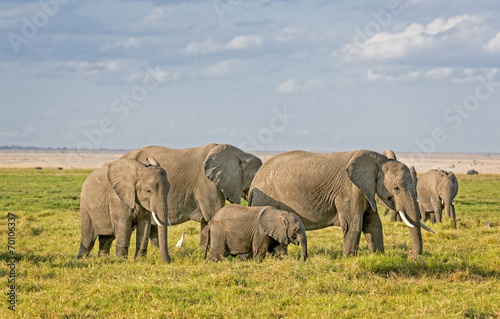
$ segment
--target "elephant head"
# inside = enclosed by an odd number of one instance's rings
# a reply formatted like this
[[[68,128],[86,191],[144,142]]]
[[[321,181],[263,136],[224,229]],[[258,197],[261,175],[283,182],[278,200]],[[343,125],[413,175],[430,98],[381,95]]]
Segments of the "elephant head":
[[[437,179],[436,183],[437,187],[437,191],[440,198],[445,209],[446,215],[449,219],[451,216],[455,222],[456,218],[455,213],[454,199],[458,192],[458,182],[455,175],[451,172],[439,170],[437,175]]]
[[[277,241],[281,244],[288,245],[290,242],[296,245],[301,245],[301,260],[304,261],[307,259],[307,239],[304,225],[296,214],[276,209],[271,207],[267,207],[259,214],[259,224],[263,232]]]
[[[255,174],[262,165],[262,161],[258,157],[244,152],[233,146],[225,144],[221,144],[216,146],[207,156],[205,162],[204,171],[208,179],[215,183],[225,196],[231,203],[241,204],[241,197],[247,199],[250,186]]]
[[[160,226],[159,230],[160,240],[160,251],[162,258],[165,262],[170,262],[168,250],[166,231],[166,225],[170,223],[168,218],[167,197],[169,189],[169,185],[166,172],[159,165],[157,161],[152,158],[146,158],[147,164],[143,164],[137,161],[125,158],[122,158],[109,164],[107,173],[109,181],[121,201],[129,208],[133,210],[136,204],[151,212],[154,220]]]
[[[375,194],[391,209],[399,212],[400,216],[409,228],[411,238],[412,238],[412,251],[414,258],[423,253],[423,247],[420,226],[429,231],[432,231],[420,221],[420,213],[414,184],[408,167],[402,163],[394,160],[389,159],[385,156],[374,152],[361,150],[356,153],[347,165],[347,172],[350,179],[362,192],[367,199],[373,211],[377,213],[377,208],[375,200]]]

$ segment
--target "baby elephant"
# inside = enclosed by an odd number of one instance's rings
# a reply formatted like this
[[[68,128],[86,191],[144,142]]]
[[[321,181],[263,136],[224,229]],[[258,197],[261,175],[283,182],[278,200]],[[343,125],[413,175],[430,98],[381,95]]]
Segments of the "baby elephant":
[[[243,207],[235,204],[231,204],[219,210],[210,222],[208,232],[209,240],[206,247],[205,254],[206,259],[208,247],[210,244],[210,260],[219,260],[230,255],[235,256],[239,254],[250,254],[256,261],[260,261],[268,253],[276,253],[275,249],[281,245],[287,245],[291,242],[296,245],[301,245],[301,260],[305,261],[307,257],[307,240],[304,226],[298,216],[292,213],[274,208],[270,206]]]

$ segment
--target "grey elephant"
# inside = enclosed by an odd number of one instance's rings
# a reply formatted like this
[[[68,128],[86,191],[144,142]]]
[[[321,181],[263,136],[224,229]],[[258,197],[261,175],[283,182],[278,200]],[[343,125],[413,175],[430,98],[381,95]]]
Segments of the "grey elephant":
[[[377,196],[376,195],[376,199],[377,203],[385,207],[384,217],[385,216],[390,212],[391,214],[391,221],[396,222],[396,221],[401,222],[402,220],[401,216],[394,210],[393,210],[389,207]],[[418,179],[417,177],[417,173],[414,167],[415,166],[408,166],[413,182],[415,189],[415,193],[416,191],[416,187]],[[389,159],[389,160],[393,160],[397,161],[397,159],[396,155],[392,150],[388,149],[381,153]]]
[[[112,242],[116,237],[116,256],[127,258],[131,235],[133,228],[137,228],[136,236],[137,236],[135,257],[144,256],[147,251],[151,222],[152,217],[160,226],[160,253],[163,261],[170,262],[168,251],[166,226],[169,222],[168,217],[167,197],[169,186],[166,173],[154,158],[145,158],[145,164],[126,158],[121,158],[93,172],[87,177],[82,186],[80,206],[81,218],[81,242],[77,258],[87,256],[92,249],[98,236],[99,238],[99,255],[108,255]]]
[[[208,231],[209,239],[206,246],[205,253],[206,259],[208,247],[210,246],[210,260],[219,260],[230,255],[235,256],[241,254],[248,254],[253,257],[255,261],[259,261],[266,256],[267,253],[278,254],[280,245],[287,245],[290,243],[301,246],[301,260],[305,261],[307,257],[307,239],[304,226],[299,217],[295,214],[268,206],[260,207],[248,207],[232,204],[225,207],[218,211],[214,218],[209,222]]]
[[[170,185],[170,190],[168,194],[168,205],[169,217],[173,226],[191,220],[201,222],[200,246],[205,247],[207,235],[205,229],[208,223],[219,209],[224,207],[226,199],[233,203],[240,204],[242,197],[247,198],[250,185],[257,171],[262,164],[261,160],[257,157],[228,144],[210,144],[201,147],[185,149],[174,149],[158,146],[151,146],[134,150],[124,155],[124,157],[143,162],[147,157],[154,157],[167,172]],[[157,228],[153,221],[151,232],[152,244],[158,245]]]
[[[408,227],[412,241],[412,255],[416,257],[424,252],[420,225],[427,230],[432,231],[420,221],[420,213],[410,172],[405,164],[390,159],[383,155],[369,150],[347,152],[321,154],[302,151],[292,151],[275,156],[266,162],[257,173],[250,188],[249,204],[256,206],[268,205],[298,214],[306,230],[319,229],[333,225],[342,227],[343,233],[343,252],[345,256],[356,255],[358,250],[361,232],[365,235],[369,248],[373,252],[384,252],[382,226],[375,200],[375,194],[389,207],[399,212]]]
[[[442,210],[445,209],[446,217],[456,220],[454,200],[458,192],[458,182],[456,177],[453,173],[442,170],[436,170],[432,169],[421,175],[417,185],[417,193],[419,200],[420,209],[423,221],[426,221],[430,217],[432,223],[440,223],[442,219]]]

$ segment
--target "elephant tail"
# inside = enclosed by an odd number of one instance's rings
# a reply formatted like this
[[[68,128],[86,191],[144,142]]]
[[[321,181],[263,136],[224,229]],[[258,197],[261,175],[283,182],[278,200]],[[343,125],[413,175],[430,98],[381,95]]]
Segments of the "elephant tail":
[[[206,227],[208,228],[207,233],[207,239],[205,249],[204,259],[208,258],[207,257],[207,254],[210,243],[210,232],[211,232],[210,228],[210,224]]]

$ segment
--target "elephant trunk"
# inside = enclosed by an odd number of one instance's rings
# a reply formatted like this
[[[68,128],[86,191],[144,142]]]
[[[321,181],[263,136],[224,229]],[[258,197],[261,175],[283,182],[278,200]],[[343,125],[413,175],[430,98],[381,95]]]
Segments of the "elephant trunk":
[[[158,237],[160,253],[163,261],[169,263],[171,260],[168,251],[168,245],[167,226],[171,226],[170,221],[168,217],[168,210],[167,206],[166,201],[159,200],[159,205],[155,206],[160,209],[158,211],[158,216],[153,210],[152,212],[153,220],[157,223],[158,227]]]
[[[453,197],[450,189],[450,194],[445,197],[443,201],[444,202],[446,217],[449,218],[453,218],[453,221],[455,221],[455,209],[453,199],[452,199]]]
[[[301,248],[301,256],[300,260],[305,262],[307,258],[307,238],[304,231],[301,236],[299,236],[298,240],[299,240]]]
[[[164,225],[158,225],[159,244],[161,257],[164,262],[170,263],[171,261],[168,251],[168,244],[167,227]]]
[[[400,211],[400,215],[405,223],[409,226],[409,231],[412,242],[412,257],[416,258],[423,253],[423,244],[421,230],[420,226],[422,223],[420,220],[420,212],[416,196],[409,195],[410,197],[409,201],[410,205],[405,205],[403,212]],[[426,227],[424,224],[422,227]]]

